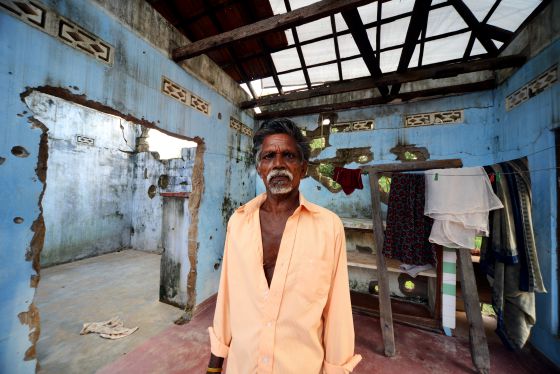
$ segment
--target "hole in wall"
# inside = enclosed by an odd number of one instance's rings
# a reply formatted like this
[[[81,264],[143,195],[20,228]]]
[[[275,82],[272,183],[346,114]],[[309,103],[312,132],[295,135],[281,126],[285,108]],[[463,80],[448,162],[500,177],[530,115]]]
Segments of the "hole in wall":
[[[22,158],[25,158],[29,156],[30,154],[24,147],[20,146],[14,146],[13,148],[12,146],[11,152],[14,156]]]
[[[164,174],[158,178],[158,186],[163,189],[166,189],[169,185],[169,176]]]
[[[379,292],[379,290],[378,281],[370,281],[368,287],[368,292],[371,294],[378,294]]]
[[[0,157],[0,165],[2,165],[5,161],[6,159],[4,157]]]
[[[153,199],[156,195],[157,187],[155,185],[151,185],[148,189],[148,195],[150,199]]]
[[[184,159],[155,161],[149,152],[145,154],[136,151],[135,144],[142,126],[136,123],[148,123],[142,119],[132,123],[125,120],[110,109],[94,102],[79,102],[81,96],[69,96],[71,101],[32,90],[21,97],[31,109],[33,115],[32,120],[46,128],[45,145],[49,168],[47,186],[39,203],[45,214],[46,229],[45,242],[40,245],[36,257],[38,263],[41,256],[41,266],[48,267],[67,262],[80,260],[86,257],[93,257],[110,252],[119,252],[124,249],[139,249],[160,254],[157,247],[136,248],[131,246],[131,236],[137,237],[148,236],[157,231],[155,226],[131,224],[130,220],[140,211],[137,204],[131,204],[124,195],[137,194],[138,198],[154,209],[144,209],[141,219],[145,216],[153,217],[153,221],[159,221],[161,231],[161,215],[155,214],[162,206],[160,197],[155,195],[153,200],[146,199],[146,190],[151,186],[157,191],[158,177],[163,174],[170,175],[168,188],[178,187],[173,183],[187,179],[186,171],[190,170],[188,176],[188,190],[202,188],[202,156],[205,144],[199,140],[201,152],[192,152],[193,159],[188,162]],[[60,247],[56,258],[46,250],[52,249],[59,235],[67,242],[70,236],[87,243],[75,247],[82,252],[72,253],[73,259],[59,261],[69,248]],[[52,320],[41,323],[43,334],[36,348],[39,358],[43,357],[53,330]],[[196,251],[191,251],[190,238],[196,237],[197,223],[177,231],[185,233],[184,243],[189,243],[188,254],[190,263],[196,263]],[[72,142],[78,133],[96,138],[95,146],[85,147]],[[70,204],[59,203],[61,199],[69,200],[70,193],[79,183],[80,203],[74,201]],[[89,219],[92,223],[90,228],[75,229],[82,217],[91,218],[92,213],[100,219]],[[192,198],[187,201],[189,208],[184,210],[196,223],[199,201],[190,210]],[[37,301],[38,308],[46,311],[54,299]],[[163,173],[173,162],[187,164],[177,168],[175,173]],[[160,276],[154,282],[152,299],[156,299],[160,288]],[[66,313],[59,320],[66,324],[73,322],[71,313]],[[37,286],[48,287],[47,273],[41,273],[41,282]],[[64,152],[69,146],[81,148],[70,157]],[[195,288],[196,272],[194,268],[194,281],[188,274],[188,287]],[[66,289],[73,287],[87,293],[88,289],[80,289],[78,284],[65,284]],[[62,217],[66,225],[48,225]],[[200,191],[192,191],[190,196],[200,200]],[[48,359],[42,359],[40,363],[48,372]],[[50,264],[44,264],[42,254],[46,254]],[[189,293],[187,303],[196,301]],[[194,172],[193,167],[195,155],[198,163]],[[100,238],[95,235],[104,235],[109,233],[113,236]],[[98,155],[102,153],[102,157],[92,157],[91,151]],[[103,227],[95,226],[95,221],[103,223]],[[64,110],[55,110],[59,106],[64,104]],[[102,282],[109,282],[108,278],[103,275]],[[31,154],[35,155],[36,149],[30,147]],[[159,263],[156,270],[159,276],[160,270]],[[14,146],[12,154],[18,153]],[[55,127],[64,132],[56,132]],[[91,200],[99,204],[90,204]],[[70,113],[75,115],[61,115]]]
[[[23,223],[24,221],[25,220],[21,217],[15,217],[13,220],[14,223],[19,224]]]

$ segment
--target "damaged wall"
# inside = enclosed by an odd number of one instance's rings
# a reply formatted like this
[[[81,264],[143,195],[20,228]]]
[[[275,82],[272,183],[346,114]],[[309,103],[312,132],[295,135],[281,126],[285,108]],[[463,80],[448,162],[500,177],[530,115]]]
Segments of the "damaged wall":
[[[216,292],[220,270],[219,266],[225,234],[223,207],[226,195],[233,197],[230,201],[245,200],[255,195],[253,168],[236,156],[238,146],[236,137],[248,138],[229,127],[230,116],[234,116],[252,129],[254,120],[244,112],[239,112],[229,98],[236,97],[237,93],[229,94],[230,87],[240,88],[213,65],[204,65],[207,75],[216,77],[214,84],[229,83],[220,88],[222,95],[169,59],[169,55],[124,24],[96,2],[85,0],[33,1],[41,5],[46,13],[46,22],[41,26],[0,7],[0,34],[2,67],[0,71],[0,99],[3,104],[0,113],[0,187],[4,193],[0,199],[1,212],[0,229],[0,261],[2,268],[0,283],[0,365],[0,372],[34,372],[36,363],[34,347],[39,327],[39,314],[32,307],[44,231],[41,209],[43,182],[48,182],[47,140],[42,134],[48,130],[35,119],[22,98],[34,90],[55,95],[136,123],[194,140],[198,143],[189,206],[192,217],[189,233],[189,262],[197,266],[189,268],[188,309]],[[57,22],[61,17],[111,47],[111,57],[108,62],[61,39]],[[162,77],[166,77],[208,103],[206,114],[202,105],[191,106],[177,100],[162,91]],[[123,2],[132,19],[142,19],[143,27],[138,32],[157,35],[159,17],[143,15],[149,11],[138,2]],[[231,182],[227,191],[224,182],[224,170],[228,170]],[[239,148],[244,151],[249,141],[241,138]],[[44,146],[41,154],[39,146],[42,138]]]
[[[558,300],[557,214],[555,142],[553,129],[560,128],[560,115],[559,110],[560,84],[555,80],[548,86],[539,90],[513,109],[506,109],[507,97],[556,65],[557,77],[560,52],[560,39],[545,48],[495,90],[413,103],[390,105],[338,112],[338,122],[375,119],[375,129],[371,131],[330,133],[329,147],[325,147],[313,160],[318,161],[336,158],[337,149],[370,147],[374,159],[366,164],[398,162],[394,149],[409,145],[426,149],[431,159],[461,158],[465,167],[486,165],[527,156],[531,173],[533,200],[533,221],[541,270],[548,294],[536,294],[537,304],[537,323],[532,332],[533,345],[560,366],[560,346],[558,342],[559,315]],[[371,217],[371,206],[368,176],[362,176],[364,189],[355,191],[347,196],[342,192],[332,193],[315,179],[308,177],[302,180],[300,189],[309,200],[329,208],[341,216],[365,218]],[[405,127],[406,115],[457,110],[463,110],[464,120],[460,123]],[[320,119],[318,115],[293,118],[298,125],[314,131]],[[349,168],[359,168],[362,164],[354,162],[344,165]],[[265,191],[261,181],[257,185],[257,192]]]
[[[132,172],[133,162],[131,154],[134,150],[135,134],[135,125],[116,117],[83,107],[52,96],[33,92],[25,100],[34,117],[48,128],[48,185],[43,200],[43,212],[46,229],[45,243],[41,255],[41,266],[50,266],[130,247]]]

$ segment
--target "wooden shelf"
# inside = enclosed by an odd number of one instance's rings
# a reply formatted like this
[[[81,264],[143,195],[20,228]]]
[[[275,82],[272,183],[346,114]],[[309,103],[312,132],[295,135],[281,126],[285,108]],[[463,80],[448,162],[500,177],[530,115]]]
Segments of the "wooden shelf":
[[[375,254],[362,253],[358,251],[347,251],[347,262],[348,266],[371,269],[377,269],[376,256]],[[390,272],[406,273],[399,267],[401,262],[395,259],[385,258],[385,262],[388,270]],[[433,267],[432,269],[422,271],[417,275],[432,277],[436,277],[436,271]]]
[[[345,218],[341,217],[341,218],[344,228],[348,229],[369,230],[373,231],[373,220],[370,218]],[[385,229],[386,224],[383,221],[383,228]]]

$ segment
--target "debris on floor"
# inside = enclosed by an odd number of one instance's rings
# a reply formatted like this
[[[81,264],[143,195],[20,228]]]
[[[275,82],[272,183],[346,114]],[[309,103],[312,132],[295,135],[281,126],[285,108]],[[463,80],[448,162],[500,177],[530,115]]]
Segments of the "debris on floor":
[[[130,335],[136,331],[139,327],[127,328],[124,327],[124,323],[119,317],[115,317],[107,321],[99,322],[90,322],[84,323],[80,334],[83,335],[90,333],[98,333],[100,337],[108,339],[119,339]]]

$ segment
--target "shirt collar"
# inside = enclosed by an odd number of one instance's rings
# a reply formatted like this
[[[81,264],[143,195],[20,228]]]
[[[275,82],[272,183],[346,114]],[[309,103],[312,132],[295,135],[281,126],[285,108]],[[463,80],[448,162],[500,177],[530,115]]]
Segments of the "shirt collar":
[[[259,208],[263,204],[266,199],[266,193],[262,193],[247,203],[238,208],[236,212],[242,213],[246,213],[250,214]],[[303,195],[300,190],[299,195],[299,200],[300,208],[304,208],[310,212],[319,212],[318,207],[314,204],[307,201]]]

